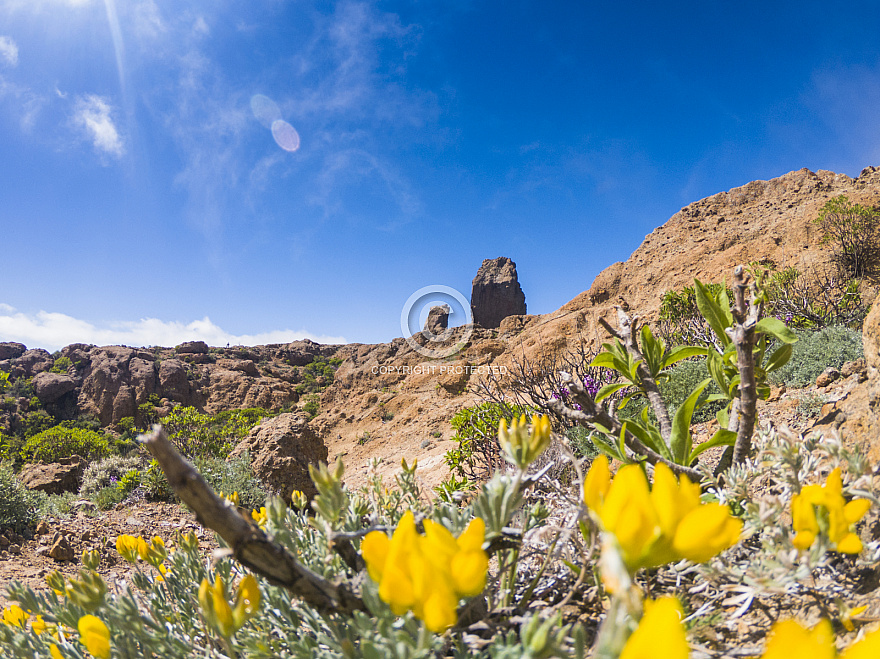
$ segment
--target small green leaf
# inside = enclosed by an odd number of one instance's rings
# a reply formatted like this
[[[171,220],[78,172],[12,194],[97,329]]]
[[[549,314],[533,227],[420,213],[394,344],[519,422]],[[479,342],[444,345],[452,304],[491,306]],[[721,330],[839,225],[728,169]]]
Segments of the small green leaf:
[[[594,399],[597,404],[609,396],[620,390],[630,386],[630,383],[616,383],[614,384],[607,384],[603,386],[598,390]]]
[[[789,328],[779,319],[771,317],[766,317],[759,320],[756,326],[756,331],[768,334],[781,341],[787,344],[793,344],[798,340],[793,331]]]
[[[716,446],[729,445],[734,445],[736,438],[736,433],[730,431],[725,428],[720,428],[710,439],[694,448],[689,456],[688,465],[703,452],[708,449]]]
[[[728,326],[727,317],[723,310],[706,288],[699,280],[695,279],[695,289],[697,306],[700,312],[713,330],[723,346],[729,345],[731,341],[724,330]]]
[[[709,351],[706,347],[690,346],[678,346],[667,353],[662,366],[663,369],[667,368],[682,360],[697,356],[707,355]]]
[[[670,447],[673,455],[673,459],[677,464],[688,465],[686,461],[691,451],[691,445],[692,439],[690,429],[691,420],[698,400],[704,389],[711,382],[711,378],[707,378],[698,385],[675,413],[672,423],[672,430],[670,440]]]
[[[727,391],[728,383],[724,371],[724,367],[722,358],[714,349],[707,354],[707,369],[718,387],[722,391]]]
[[[785,365],[791,358],[793,350],[793,346],[787,343],[782,345],[776,350],[772,354],[764,366],[764,370],[768,373],[775,371]]]

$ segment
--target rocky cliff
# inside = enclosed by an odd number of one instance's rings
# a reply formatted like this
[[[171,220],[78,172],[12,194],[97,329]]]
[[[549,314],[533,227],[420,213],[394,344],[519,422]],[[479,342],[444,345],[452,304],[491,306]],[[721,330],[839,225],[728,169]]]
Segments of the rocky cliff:
[[[310,423],[327,444],[331,461],[337,454],[345,457],[349,482],[362,483],[374,458],[380,473],[395,474],[401,458],[418,459],[426,485],[434,485],[445,475],[443,455],[452,446],[449,420],[457,410],[476,401],[475,387],[490,371],[501,378],[515,361],[563,351],[581,341],[595,347],[606,338],[597,320],[613,317],[614,305],[624,303],[647,319],[656,314],[662,292],[692,284],[694,276],[704,281],[729,281],[734,265],[758,260],[802,269],[827,263],[828,255],[812,222],[822,205],[833,196],[844,194],[857,203],[880,206],[880,168],[870,167],[854,179],[827,171],[799,170],[769,181],[756,181],[688,205],[647,236],[626,262],[615,263],[599,274],[588,289],[555,312],[543,315],[507,315],[494,330],[476,327],[460,352],[442,361],[426,360],[402,338],[384,344],[328,346],[302,341],[281,345],[211,349],[198,342],[154,350],[72,345],[61,351],[72,362],[66,373],[48,373],[55,362],[47,352],[9,343],[0,345],[0,369],[32,378],[40,401],[60,414],[93,413],[105,426],[133,413],[153,393],[168,410],[175,403],[192,405],[209,412],[233,408],[260,406],[275,409],[298,402],[304,367],[317,358],[337,357],[342,360],[331,384],[321,394],[319,415]],[[464,328],[452,328],[451,342],[463,338]]]

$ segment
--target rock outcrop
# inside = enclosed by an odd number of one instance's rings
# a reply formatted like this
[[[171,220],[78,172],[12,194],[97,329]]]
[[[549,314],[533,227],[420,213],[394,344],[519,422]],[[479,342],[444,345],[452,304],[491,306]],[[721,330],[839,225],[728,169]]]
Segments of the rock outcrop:
[[[74,455],[69,458],[63,458],[59,462],[46,464],[41,463],[25,464],[18,476],[18,478],[28,489],[42,491],[48,494],[61,494],[67,492],[78,492],[87,462],[79,456]]]
[[[497,328],[504,319],[510,316],[527,314],[525,296],[519,283],[515,263],[507,257],[500,257],[495,259],[487,259],[483,261],[472,283],[471,308],[474,322],[484,328]]]
[[[432,335],[441,335],[448,327],[448,318],[451,310],[449,306],[444,304],[432,307],[425,322],[424,331]]]
[[[287,501],[294,490],[300,490],[309,498],[318,494],[309,475],[308,465],[328,461],[328,448],[303,415],[287,413],[264,421],[252,429],[248,436],[242,440],[230,455],[232,457],[240,455],[246,451],[250,454],[253,473]]]

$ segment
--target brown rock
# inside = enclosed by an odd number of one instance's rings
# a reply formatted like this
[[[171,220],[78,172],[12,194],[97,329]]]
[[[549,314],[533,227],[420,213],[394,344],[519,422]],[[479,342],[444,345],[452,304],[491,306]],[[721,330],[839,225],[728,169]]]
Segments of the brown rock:
[[[253,360],[243,360],[234,363],[230,368],[230,370],[241,372],[252,377],[259,377],[260,375],[259,371]]]
[[[230,457],[239,455],[246,451],[250,453],[253,473],[281,495],[288,500],[293,490],[300,490],[310,498],[317,494],[308,472],[308,465],[328,461],[328,450],[323,441],[309,425],[305,416],[292,413],[286,413],[264,421],[259,425],[252,429],[248,436],[235,448]]]
[[[503,319],[509,316],[527,314],[525,296],[518,281],[515,262],[506,257],[501,257],[494,259],[485,259],[472,282],[471,306],[474,322],[485,328],[497,328]]]
[[[17,358],[24,354],[27,349],[25,345],[17,342],[0,342],[0,360],[4,360]]]
[[[444,304],[432,307],[429,312],[423,331],[433,335],[438,335],[443,333],[448,327],[448,318],[451,310],[449,306]]]
[[[43,372],[36,375],[33,379],[33,384],[37,398],[44,404],[50,404],[55,402],[63,396],[76,388],[76,384],[73,378],[65,374]]]
[[[188,341],[190,342],[185,342],[175,347],[175,351],[179,353],[202,354],[206,354],[210,351],[208,345],[203,341]]]
[[[817,377],[816,386],[821,388],[826,387],[832,383],[840,377],[840,373],[835,367],[828,367]]]
[[[64,458],[56,463],[45,464],[39,463],[25,465],[19,475],[19,479],[28,489],[41,491],[51,494],[61,494],[65,492],[77,492],[81,484],[84,470],[87,465],[86,461],[78,456],[72,456],[68,458]]]
[[[169,398],[180,402],[184,402],[189,398],[190,388],[185,365],[177,359],[162,360],[159,371],[159,378],[163,393]]]
[[[844,363],[841,368],[840,373],[841,377],[846,378],[856,374],[864,374],[866,371],[866,366],[864,358],[861,358],[856,360]]]
[[[24,371],[27,376],[33,376],[40,372],[47,371],[54,365],[54,360],[50,354],[46,350],[40,349],[33,349],[25,351],[20,357],[10,361],[16,366]]]
[[[45,535],[51,532],[51,529],[49,525],[45,520],[41,520],[37,525],[35,529],[35,535],[39,536],[41,535]]]
[[[47,552],[50,557],[58,561],[70,561],[74,560],[75,554],[66,537],[60,535],[53,543]]]

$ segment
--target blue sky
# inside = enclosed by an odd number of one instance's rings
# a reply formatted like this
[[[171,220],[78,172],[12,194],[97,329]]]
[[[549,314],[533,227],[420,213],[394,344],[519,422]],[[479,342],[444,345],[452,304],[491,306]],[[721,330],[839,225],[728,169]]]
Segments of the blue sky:
[[[530,313],[549,313],[588,288],[601,269],[628,256],[651,231],[688,203],[723,190],[804,167],[856,174],[880,160],[880,1],[837,8],[826,2],[572,2],[502,1],[316,2],[296,0],[0,0],[0,338],[52,350],[72,342],[170,345],[199,337],[213,344],[281,342],[304,336],[322,341],[381,342],[400,336],[400,309],[415,290],[431,285],[451,286],[466,295],[481,260],[503,255],[515,259]]]

